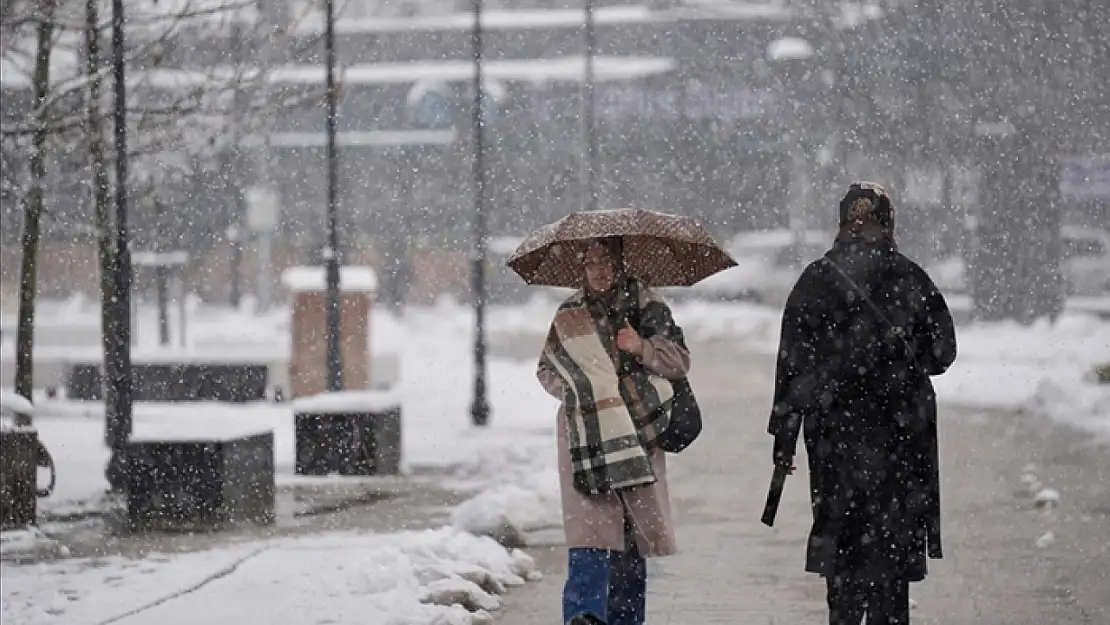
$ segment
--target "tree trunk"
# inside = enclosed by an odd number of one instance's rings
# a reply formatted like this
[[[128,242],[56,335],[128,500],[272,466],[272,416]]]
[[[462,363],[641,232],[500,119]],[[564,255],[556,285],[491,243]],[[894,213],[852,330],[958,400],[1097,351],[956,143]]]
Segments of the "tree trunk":
[[[98,241],[99,287],[101,310],[101,337],[106,363],[112,346],[111,337],[115,335],[113,328],[113,270],[114,248],[112,235],[113,227],[111,216],[108,173],[105,161],[101,95],[102,67],[100,48],[99,0],[86,0],[86,71],[89,79],[86,106],[86,131],[91,172],[90,189],[95,209],[95,221]],[[102,376],[102,384],[107,401],[111,402],[111,385],[107,383],[107,376]]]
[[[28,399],[32,399],[35,298],[37,291],[37,263],[40,244],[41,222],[44,200],[43,188],[46,170],[48,111],[45,105],[50,86],[49,68],[54,30],[54,19],[56,0],[44,0],[41,4],[41,20],[38,27],[38,37],[33,82],[35,104],[36,127],[32,140],[32,149],[29,160],[31,180],[30,188],[24,204],[25,209],[21,248],[20,296],[18,315],[15,392]]]

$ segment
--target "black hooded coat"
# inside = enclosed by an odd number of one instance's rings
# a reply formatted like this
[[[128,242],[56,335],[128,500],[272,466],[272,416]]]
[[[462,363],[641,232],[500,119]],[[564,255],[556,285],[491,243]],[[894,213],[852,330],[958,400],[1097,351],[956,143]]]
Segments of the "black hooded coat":
[[[845,573],[877,580],[921,581],[927,573],[926,558],[942,558],[936,399],[930,376],[943,373],[957,356],[954,326],[946,302],[926,272],[887,243],[843,233],[825,257],[806,267],[786,302],[779,346],[774,403],[768,431],[775,437],[775,462],[791,462],[801,429],[809,461],[811,500],[814,521],[807,545],[806,570],[826,576]],[[839,267],[860,289],[856,290],[835,267]]]

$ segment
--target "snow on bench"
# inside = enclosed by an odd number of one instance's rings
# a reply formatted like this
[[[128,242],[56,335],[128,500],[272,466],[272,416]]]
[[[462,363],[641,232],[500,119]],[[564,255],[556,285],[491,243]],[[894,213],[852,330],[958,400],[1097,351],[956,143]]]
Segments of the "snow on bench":
[[[402,419],[401,400],[395,392],[372,390],[353,390],[321,394],[299,398],[293,401],[296,456],[295,473],[299,475],[325,475],[335,473],[342,475],[392,475],[400,472]]]

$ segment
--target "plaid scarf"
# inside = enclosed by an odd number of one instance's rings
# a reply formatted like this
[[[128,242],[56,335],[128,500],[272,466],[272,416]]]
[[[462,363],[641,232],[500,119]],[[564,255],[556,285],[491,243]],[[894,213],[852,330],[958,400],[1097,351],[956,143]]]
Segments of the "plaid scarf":
[[[628,280],[619,289],[612,303],[601,301],[579,291],[560,306],[548,334],[541,361],[561,376],[566,390],[564,401],[567,416],[570,452],[576,489],[588,494],[598,494],[654,483],[656,479],[651,461],[656,439],[668,425],[673,391],[669,381],[646,370],[633,356],[618,351],[615,340],[617,332],[630,316],[634,327],[645,339],[656,334],[671,336],[677,333],[667,307],[634,280]]]

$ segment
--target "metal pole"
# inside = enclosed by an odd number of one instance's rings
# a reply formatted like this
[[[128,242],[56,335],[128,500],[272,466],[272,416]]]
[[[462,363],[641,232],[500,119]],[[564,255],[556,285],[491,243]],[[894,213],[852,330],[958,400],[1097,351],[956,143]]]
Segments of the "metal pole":
[[[154,199],[156,222],[156,235],[154,248],[155,261],[156,298],[158,313],[158,326],[159,344],[163,347],[169,346],[171,341],[170,334],[168,282],[170,278],[170,269],[166,262],[169,244],[167,240],[164,205],[159,199]]]
[[[170,332],[168,283],[170,276],[170,268],[162,264],[158,264],[155,269],[156,275],[156,295],[158,310],[159,342],[160,346],[165,347],[169,346],[171,341]]]
[[[242,291],[241,272],[243,257],[243,239],[241,211],[237,206],[235,210],[237,214],[228,230],[228,235],[227,239],[230,246],[231,257],[230,262],[231,266],[229,292],[229,306],[238,311],[242,302]]]
[[[236,233],[235,237],[231,239],[231,268],[229,301],[232,308],[237,310],[241,307],[243,293],[242,280],[242,273],[244,237],[244,205],[241,181],[234,179],[235,194],[232,203],[233,217],[229,220]],[[232,186],[233,172],[238,176],[241,171],[239,167],[240,156],[238,150],[239,142],[237,137],[235,143],[223,150],[223,161],[224,190]],[[239,21],[235,19],[232,29],[232,55],[237,67],[242,67],[242,35]],[[238,122],[242,92],[241,85],[237,83],[233,94],[232,113]]]
[[[124,18],[123,0],[112,0],[112,34],[114,89],[114,135],[116,152],[115,225],[115,256],[113,277],[115,314],[113,345],[110,361],[105,362],[105,371],[113,390],[110,395],[115,401],[106,407],[107,422],[106,432],[111,453],[107,473],[110,489],[119,493],[126,489],[127,464],[125,446],[130,437],[132,428],[131,317],[131,262],[129,242],[127,203],[128,160],[127,141],[126,96],[124,52]]]
[[[176,280],[177,288],[178,308],[179,326],[178,324],[179,342],[182,349],[187,348],[187,295],[185,281],[180,269],[178,269]]]
[[[325,0],[326,22],[325,38],[327,109],[326,121],[327,153],[327,243],[323,251],[323,258],[326,268],[327,306],[327,326],[326,330],[328,389],[333,392],[343,390],[342,359],[340,344],[341,312],[340,305],[339,244],[337,218],[338,209],[336,132],[337,118],[337,91],[335,81],[334,0]]]
[[[484,210],[486,184],[484,164],[484,132],[482,44],[482,18],[483,0],[474,0],[474,24],[472,32],[472,49],[475,67],[474,82],[473,120],[474,144],[473,174],[475,211],[473,223],[474,247],[472,274],[472,296],[475,315],[474,358],[474,393],[471,413],[473,425],[486,427],[491,414],[487,396],[486,371],[485,311],[486,288],[485,279],[486,249],[486,228]]]
[[[585,71],[582,92],[581,110],[582,130],[586,151],[582,164],[582,179],[584,198],[583,207],[587,210],[597,210],[599,198],[596,180],[598,148],[595,127],[595,115],[594,84],[596,45],[593,0],[585,0],[584,42],[585,46]]]
[[[258,311],[264,311],[269,310],[272,298],[271,278],[272,270],[272,250],[273,228],[267,228],[257,233],[257,264],[256,283],[258,302]]]

